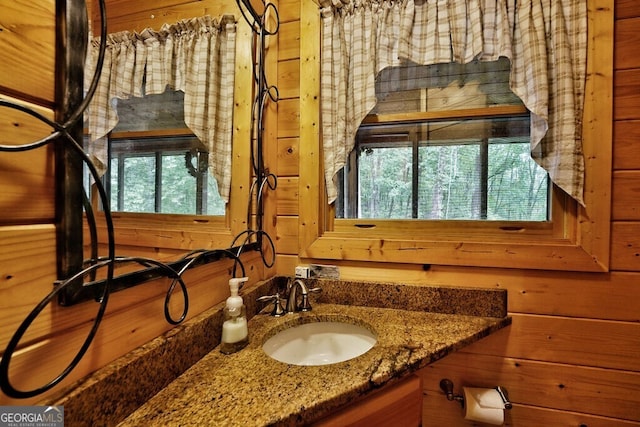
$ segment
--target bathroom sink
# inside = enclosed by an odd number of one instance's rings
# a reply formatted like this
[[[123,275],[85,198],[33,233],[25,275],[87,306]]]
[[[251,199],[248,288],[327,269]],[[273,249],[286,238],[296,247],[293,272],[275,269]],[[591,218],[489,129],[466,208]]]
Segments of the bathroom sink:
[[[282,362],[295,365],[312,366],[332,364],[348,360],[359,356],[365,353],[374,346],[377,340],[376,335],[365,327],[349,323],[330,321],[321,321],[319,322],[307,323],[291,327],[282,331],[265,341],[262,347],[266,354],[272,358]]]

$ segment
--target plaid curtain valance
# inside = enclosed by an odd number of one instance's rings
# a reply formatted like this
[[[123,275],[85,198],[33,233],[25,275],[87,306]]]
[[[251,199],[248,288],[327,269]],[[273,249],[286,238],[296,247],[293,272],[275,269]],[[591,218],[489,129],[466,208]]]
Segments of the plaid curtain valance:
[[[451,62],[490,61],[506,56],[510,61],[510,87],[531,113],[531,155],[549,174],[552,181],[579,202],[583,203],[584,170],[581,137],[586,67],[587,29],[587,8],[585,0],[550,1],[541,0],[332,0],[321,7],[322,30],[321,91],[321,105],[325,174],[329,204],[335,200],[337,193],[334,181],[336,174],[346,163],[348,154],[353,148],[356,133],[363,119],[376,104],[375,77],[385,67],[398,65],[407,60],[423,65]]]
[[[236,29],[234,18],[228,15],[216,20],[209,16],[184,20],[172,25],[165,24],[158,32],[147,28],[141,32],[121,32],[108,35],[106,53],[98,87],[87,113],[88,127],[90,136],[89,151],[98,169],[104,173],[106,169],[107,149],[107,134],[118,124],[117,100],[162,93],[169,87],[184,92],[184,109],[185,123],[208,149],[210,170],[217,182],[220,196],[227,203],[229,199],[231,175],[233,102],[234,87]],[[88,57],[85,76],[89,79],[93,76],[100,40],[93,39]]]

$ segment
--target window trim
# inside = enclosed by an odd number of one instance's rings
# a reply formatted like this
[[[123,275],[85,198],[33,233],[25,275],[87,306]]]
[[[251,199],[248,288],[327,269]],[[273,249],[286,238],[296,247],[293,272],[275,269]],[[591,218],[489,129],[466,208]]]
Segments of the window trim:
[[[312,0],[301,0],[301,38],[306,41],[301,46],[301,75],[306,77],[301,81],[300,110],[300,135],[301,141],[300,162],[306,166],[301,169],[299,183],[299,257],[305,259],[451,265],[577,271],[608,271],[609,264],[612,134],[613,28],[613,11],[604,0],[588,0],[589,39],[585,107],[583,118],[583,139],[585,162],[585,207],[580,206],[574,201],[554,190],[552,222],[540,227],[513,227],[513,223],[452,221],[442,222],[403,220],[369,221],[358,224],[351,220],[334,220],[332,208],[327,209],[326,194],[321,166],[322,156],[320,141],[320,20],[317,3]]]

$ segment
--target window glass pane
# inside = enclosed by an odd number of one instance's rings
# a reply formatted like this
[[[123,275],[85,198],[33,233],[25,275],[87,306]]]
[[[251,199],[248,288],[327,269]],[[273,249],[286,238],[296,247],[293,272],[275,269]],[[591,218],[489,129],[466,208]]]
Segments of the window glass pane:
[[[145,156],[143,157],[129,157],[124,159],[123,196],[123,203],[122,210],[128,212],[155,212],[155,175],[156,169],[154,156]]]
[[[204,150],[196,136],[181,136],[142,138],[120,138],[111,140],[110,183],[112,210],[130,212],[149,212],[198,215],[225,215],[226,204],[221,199],[214,179],[211,175],[208,165],[208,153]],[[118,166],[122,167],[119,162],[124,162],[124,172],[119,174]],[[158,158],[158,168],[155,167],[155,158]],[[123,194],[118,194],[118,189],[123,189]],[[132,194],[139,190],[145,193]]]
[[[118,202],[119,186],[119,160],[116,158],[110,160],[110,177],[109,184],[107,188],[110,193],[110,205],[112,211],[117,211],[121,209]]]
[[[546,221],[549,217],[549,183],[546,172],[536,164],[529,154],[529,116],[503,118],[432,121],[404,124],[364,125],[360,127],[355,148],[343,182],[340,199],[344,205],[337,217],[394,219],[405,218],[448,220]]]
[[[520,142],[510,142],[492,139],[489,148],[488,195],[488,219],[494,220],[531,221],[547,221],[549,217],[549,184],[548,175],[544,169],[531,159],[529,152],[530,144],[528,140]]]
[[[217,182],[209,173],[207,176],[207,199],[206,210],[205,214],[210,215],[225,215],[225,204],[221,198],[218,191]]]
[[[196,214],[197,187],[196,178],[188,173],[188,169],[185,166],[185,154],[177,155],[162,155],[161,203],[161,213],[189,214]]]
[[[400,147],[384,148],[367,147],[360,153],[358,166],[359,174],[359,205],[358,210],[361,218],[392,218],[399,219],[412,217],[412,174],[411,147]]]
[[[418,218],[425,219],[476,219],[480,217],[480,202],[478,197],[480,189],[478,161],[479,157],[479,144],[452,145],[431,145],[421,146],[419,150],[419,158],[420,166]]]

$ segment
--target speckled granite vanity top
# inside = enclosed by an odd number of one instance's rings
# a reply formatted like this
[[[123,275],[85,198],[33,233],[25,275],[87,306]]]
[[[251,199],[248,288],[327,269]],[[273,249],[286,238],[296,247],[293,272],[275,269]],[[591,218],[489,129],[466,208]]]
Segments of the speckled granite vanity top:
[[[304,313],[296,313],[277,318],[268,315],[268,308],[255,315],[249,322],[250,342],[245,349],[230,355],[223,355],[215,347],[144,403],[123,414],[128,415],[119,426],[179,426],[198,425],[232,426],[301,425],[320,418],[382,386],[510,324],[511,320],[506,314],[506,292],[480,289],[388,284],[372,284],[320,281],[324,293],[312,297],[313,311]],[[357,358],[335,364],[319,366],[295,366],[276,361],[265,354],[261,347],[264,341],[278,331],[295,324],[313,320],[329,320],[368,325],[377,335],[377,342],[373,348]],[[172,363],[167,356],[169,337],[160,337],[144,351],[147,360],[157,350],[166,363]],[[255,299],[272,291],[273,285],[266,290],[264,286],[247,289],[244,294],[248,312],[256,312]],[[56,404],[65,404],[65,416],[71,420],[74,411],[82,412],[77,402],[61,399]],[[207,321],[214,318],[219,335],[220,316],[209,313]],[[122,379],[127,365],[121,364],[116,376]],[[103,407],[102,411],[118,412],[118,408]],[[113,420],[103,420],[105,424],[113,424]],[[96,381],[93,390],[101,389]]]

